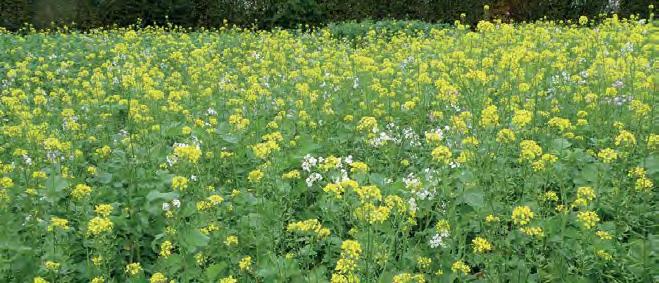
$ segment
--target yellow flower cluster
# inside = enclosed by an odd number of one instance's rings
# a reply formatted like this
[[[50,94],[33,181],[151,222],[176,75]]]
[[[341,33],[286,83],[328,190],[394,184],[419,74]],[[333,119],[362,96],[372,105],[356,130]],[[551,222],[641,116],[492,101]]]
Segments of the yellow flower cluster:
[[[247,271],[251,269],[252,264],[252,260],[251,256],[244,256],[239,262],[239,267],[241,271]]]
[[[141,264],[139,263],[130,263],[126,265],[125,269],[125,273],[129,274],[130,276],[134,276],[141,272],[142,270]]]
[[[87,234],[90,235],[94,236],[98,236],[107,232],[111,231],[113,228],[113,224],[111,220],[109,218],[105,217],[98,216],[93,218],[89,221],[87,228]]]
[[[600,220],[599,216],[594,212],[592,211],[586,211],[584,212],[579,212],[577,215],[578,220],[581,222],[586,229],[590,229],[596,226],[597,224]]]
[[[426,280],[423,274],[418,274],[402,273],[394,276],[392,282],[397,283],[424,283],[427,281]]]
[[[159,254],[160,256],[165,258],[169,257],[172,253],[173,245],[171,241],[170,241],[167,240],[160,244],[160,250]]]
[[[451,266],[451,270],[455,273],[461,272],[461,273],[465,274],[465,275],[470,273],[471,271],[471,267],[461,260],[456,260]]]
[[[541,156],[543,152],[542,148],[534,141],[532,140],[524,140],[520,142],[520,158],[519,156],[520,161],[532,161]]]
[[[71,196],[76,200],[80,200],[88,196],[92,192],[92,188],[89,186],[85,184],[77,184],[74,188],[71,193]]]
[[[317,219],[309,219],[307,220],[299,221],[297,222],[289,223],[287,227],[287,231],[292,232],[303,232],[307,233],[310,232],[314,234],[321,239],[330,235],[330,230],[322,226]]]
[[[197,163],[202,155],[202,151],[201,150],[198,146],[190,145],[178,145],[174,147],[174,155],[178,158],[184,160],[186,160],[191,163]]]
[[[341,252],[340,257],[335,266],[335,271],[332,275],[331,282],[333,283],[344,282],[359,282],[359,276],[355,273],[357,268],[357,264],[360,258],[362,251],[361,245],[357,241],[351,240],[345,240],[341,245]]]
[[[182,176],[176,176],[172,178],[172,188],[177,191],[184,191],[187,189],[188,185],[189,182],[187,178]]]
[[[486,239],[482,237],[478,236],[472,240],[473,248],[474,252],[477,253],[485,253],[491,251],[493,248],[492,244]]]
[[[529,224],[531,220],[534,216],[534,214],[528,206],[518,206],[514,208],[512,213],[512,217],[514,224],[523,226]]]
[[[448,164],[450,161],[450,159],[452,156],[450,149],[446,146],[441,145],[436,147],[432,150],[431,155],[434,161],[437,161],[444,164]]]
[[[66,219],[61,218],[53,216],[50,220],[50,224],[48,225],[47,229],[49,232],[54,231],[57,229],[59,229],[63,231],[67,231],[70,229],[69,225],[69,221]]]

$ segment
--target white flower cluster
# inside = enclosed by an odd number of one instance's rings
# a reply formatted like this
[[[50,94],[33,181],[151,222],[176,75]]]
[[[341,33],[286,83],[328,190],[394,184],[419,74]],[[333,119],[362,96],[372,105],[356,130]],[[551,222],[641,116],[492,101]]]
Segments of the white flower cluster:
[[[307,154],[303,159],[301,165],[302,171],[310,173],[306,180],[307,186],[312,187],[316,182],[325,179],[320,173],[313,171],[317,166],[325,162],[325,158],[321,157],[315,157],[309,154]],[[339,175],[333,177],[331,181],[338,182],[348,179],[348,170],[344,168],[344,164],[352,164],[353,160],[352,154],[347,156],[348,157],[339,158],[338,162],[335,167],[339,172]]]
[[[446,246],[445,238],[449,237],[449,233],[447,231],[443,231],[440,233],[435,233],[429,241],[429,245],[431,248],[444,247]]]
[[[163,211],[168,211],[170,210],[172,206],[176,208],[180,208],[181,204],[180,200],[178,199],[173,199],[171,202],[171,206],[170,203],[166,202],[163,203],[162,206]]]

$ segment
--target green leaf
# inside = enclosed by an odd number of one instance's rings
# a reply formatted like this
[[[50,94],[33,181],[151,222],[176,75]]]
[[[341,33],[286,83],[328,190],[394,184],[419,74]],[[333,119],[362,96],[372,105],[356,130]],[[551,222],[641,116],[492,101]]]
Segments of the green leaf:
[[[65,196],[64,190],[69,186],[69,182],[60,175],[54,175],[49,177],[46,181],[45,199],[49,202],[52,203],[56,202]]]
[[[385,176],[381,174],[375,173],[373,173],[369,175],[369,182],[373,184],[377,185],[381,187],[385,185]]]
[[[597,183],[598,177],[598,168],[596,164],[588,164],[580,171],[574,179],[574,183],[577,185],[591,185]]]
[[[314,142],[312,138],[308,136],[301,136],[297,142],[299,146],[299,148],[295,154],[294,153],[294,157],[297,159],[303,158],[302,157],[315,151],[320,148],[322,147]]]
[[[209,237],[200,232],[198,229],[187,229],[180,233],[180,241],[183,248],[189,252],[193,252],[199,247],[203,247],[207,245],[209,240]]]
[[[480,190],[473,189],[465,192],[463,196],[464,202],[466,203],[473,208],[478,209],[483,207],[484,205],[484,195],[482,191]]]
[[[218,125],[217,132],[221,139],[228,143],[233,144],[235,144],[239,143],[242,138],[239,134],[236,134],[232,132],[232,128],[227,122],[223,122]]]
[[[567,140],[563,138],[559,138],[552,140],[552,141],[549,148],[550,148],[550,151],[556,152],[561,151],[567,149],[571,146],[571,143]]]
[[[178,193],[174,192],[162,193],[156,190],[152,190],[147,194],[146,198],[148,202],[151,202],[157,199],[161,199],[166,201],[170,201],[177,197],[178,197]]]
[[[112,180],[113,175],[109,173],[99,173],[95,178],[95,180],[101,184],[108,185]]]
[[[226,262],[223,261],[218,263],[210,265],[210,266],[206,268],[206,276],[209,282],[210,281],[214,281],[218,279],[218,275],[223,271],[227,269],[228,265]]]

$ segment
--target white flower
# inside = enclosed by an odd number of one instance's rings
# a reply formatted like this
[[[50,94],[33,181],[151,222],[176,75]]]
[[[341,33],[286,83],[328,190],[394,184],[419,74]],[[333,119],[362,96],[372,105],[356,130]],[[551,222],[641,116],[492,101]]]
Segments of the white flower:
[[[162,210],[165,211],[169,211],[170,209],[170,204],[165,202],[165,203],[162,204]]]
[[[312,173],[306,180],[307,186],[309,187],[313,186],[313,185],[315,182],[323,179],[322,175],[321,175],[318,173]]]
[[[352,164],[353,163],[353,159],[352,155],[348,155],[348,156],[344,158],[344,162],[348,164]]]
[[[179,199],[175,199],[173,200],[172,201],[172,205],[177,208],[180,208],[181,203]]]
[[[24,161],[27,165],[31,165],[32,163],[32,159],[27,155],[22,155]]]
[[[409,208],[411,212],[415,212],[417,211],[417,207],[416,200],[414,198],[410,198],[408,201]]]
[[[432,248],[436,248],[442,246],[440,247],[445,247],[446,243],[445,243],[444,239],[449,236],[448,232],[446,231],[442,231],[441,233],[437,233],[433,235],[433,236],[429,241],[429,246]]]
[[[316,166],[318,162],[318,160],[309,154],[307,154],[304,158],[301,166],[304,171],[309,172],[311,171],[311,168]]]

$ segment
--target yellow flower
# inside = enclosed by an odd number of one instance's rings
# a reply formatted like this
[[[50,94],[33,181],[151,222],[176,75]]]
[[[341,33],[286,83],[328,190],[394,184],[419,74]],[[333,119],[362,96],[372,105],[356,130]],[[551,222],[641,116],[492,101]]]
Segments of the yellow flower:
[[[597,197],[593,188],[588,186],[577,187],[577,199],[582,199],[587,201],[591,201]]]
[[[596,155],[603,161],[601,162],[607,163],[607,164],[612,162],[618,158],[618,156],[617,152],[612,149],[608,148],[606,148],[602,150]]]
[[[439,132],[433,131],[429,132],[425,132],[425,141],[431,144],[437,144],[442,140],[442,136]]]
[[[56,229],[60,229],[64,231],[68,231],[70,228],[68,225],[68,220],[66,219],[61,218],[53,216],[52,215],[50,223],[51,221],[51,223],[47,228],[47,229],[50,233]]]
[[[182,134],[185,135],[190,135],[192,132],[192,128],[191,128],[188,126],[184,126],[181,131]]]
[[[596,252],[596,255],[606,261],[609,261],[613,259],[613,256],[607,252],[601,249]]]
[[[367,164],[363,162],[354,162],[350,164],[352,173],[367,173],[369,168]]]
[[[36,277],[33,279],[33,283],[48,283],[50,282],[41,277]]]
[[[182,176],[176,176],[172,178],[172,188],[175,190],[179,191],[183,191],[187,189],[188,185],[189,182],[187,178]]]
[[[541,238],[544,236],[544,232],[542,228],[538,227],[523,227],[519,230],[523,233],[529,236],[533,236],[537,238]]]
[[[366,116],[367,117],[362,117],[358,123],[357,128],[358,131],[367,132],[372,132],[377,129],[377,121],[374,117]]]
[[[272,153],[280,150],[280,146],[279,145],[276,141],[272,140],[261,143],[259,143],[251,147],[253,152],[255,156],[261,159],[265,159]]]
[[[260,170],[257,169],[250,172],[249,171],[248,178],[249,182],[255,183],[260,181],[263,178],[264,174],[261,170]]]
[[[392,280],[393,283],[422,283],[426,282],[425,278],[423,274],[413,274],[415,275],[408,273],[402,273],[394,276]]]
[[[558,201],[558,196],[556,192],[554,191],[547,191],[549,192],[545,192],[545,194],[543,196],[543,200],[548,201]]]
[[[330,230],[322,226],[317,219],[309,219],[307,220],[289,223],[287,227],[287,231],[292,232],[310,232],[321,238],[329,236]]]
[[[516,126],[520,128],[522,128],[531,122],[533,116],[532,112],[525,110],[515,110],[514,113],[512,120],[512,123]]]
[[[435,225],[435,231],[438,233],[446,233],[450,232],[450,225],[448,221],[444,219],[440,219]]]
[[[358,241],[350,240],[346,240],[342,242],[341,249],[342,250],[341,255],[342,257],[357,258],[359,257],[362,251],[361,246]]]
[[[339,199],[342,198],[342,194],[344,193],[344,186],[340,185],[341,184],[330,183],[323,187],[323,191],[327,193],[331,193],[333,194],[335,198]]]
[[[529,223],[530,221],[534,216],[534,214],[528,206],[519,206],[515,207],[512,213],[512,217],[514,224],[519,225],[525,225]]]
[[[496,141],[500,143],[510,143],[515,141],[516,140],[516,136],[514,132],[510,129],[506,129],[508,128],[504,129],[503,129],[498,132],[496,137]]]
[[[244,256],[239,262],[239,266],[240,270],[245,271],[250,269],[252,265],[252,258],[249,256]]]
[[[427,257],[417,257],[417,265],[419,268],[420,269],[424,270],[429,268],[432,262],[432,259]]]
[[[103,217],[107,217],[112,213],[113,209],[112,205],[108,204],[100,204],[95,206],[95,213]]]
[[[238,237],[234,235],[229,235],[231,236],[227,236],[224,242],[225,245],[230,247],[233,246],[237,245],[239,243],[238,238]]]
[[[457,260],[452,264],[451,269],[454,273],[461,272],[466,275],[470,273],[471,272],[471,268],[461,260]]]
[[[490,105],[483,109],[481,113],[481,118],[480,122],[481,126],[486,127],[490,127],[497,126],[499,122],[498,110],[496,106],[492,105]]]
[[[655,150],[659,148],[659,135],[657,134],[650,134],[647,140],[647,145],[648,149],[653,150]]]
[[[531,140],[524,140],[520,142],[520,161],[532,161],[538,157],[542,156],[542,149],[535,141]]]
[[[173,245],[170,241],[166,240],[161,244],[160,249],[159,255],[165,258],[169,257],[172,253]]]
[[[599,230],[601,231],[597,231],[596,234],[600,239],[605,240],[611,240],[612,238],[612,237],[608,232]]]
[[[623,146],[628,146],[635,145],[636,143],[636,139],[634,135],[630,132],[625,130],[621,130],[618,135],[615,139],[615,145],[618,146],[622,145]]]
[[[55,271],[55,272],[59,270],[61,265],[62,264],[52,261],[46,261],[44,264],[46,269],[50,270],[51,271]]]
[[[553,117],[548,121],[548,125],[555,128],[559,129],[559,131],[563,132],[563,131],[572,129],[573,127],[570,121],[570,120],[563,118],[557,117]]]
[[[297,170],[293,170],[283,174],[282,177],[283,179],[290,180],[299,179],[301,176],[300,172]]]
[[[371,185],[369,186],[364,186],[355,188],[354,190],[357,194],[360,200],[360,201],[365,202],[375,200],[382,200],[382,198],[380,190],[377,186]]]
[[[100,277],[94,277],[91,281],[91,283],[103,283],[105,282],[104,278],[99,276]]]
[[[174,146],[174,154],[177,158],[189,161],[191,163],[197,163],[200,158],[202,154],[202,152],[198,146],[189,145],[183,144],[179,145]]]
[[[239,281],[232,276],[227,276],[229,277],[225,277],[219,280],[219,283],[236,283]]]
[[[224,200],[221,196],[214,194],[213,194],[206,198],[210,201],[211,204],[216,205],[221,204]]]
[[[500,218],[491,214],[485,217],[485,221],[488,223],[500,222]]]
[[[94,266],[99,266],[103,263],[104,259],[103,256],[93,256],[92,258],[92,262]]]
[[[431,154],[434,161],[438,161],[444,164],[448,164],[450,161],[451,156],[452,158],[452,154],[449,148],[445,146],[441,145],[436,147],[436,148],[432,150]]]
[[[354,214],[357,219],[364,221],[366,221],[371,224],[377,223],[381,223],[387,220],[389,216],[390,212],[390,208],[386,206],[376,206],[371,203],[364,203],[354,211]]]
[[[91,219],[88,224],[87,233],[89,235],[97,236],[104,233],[111,231],[113,227],[113,224],[109,218],[105,217],[100,217],[98,216]]]
[[[150,277],[149,282],[152,283],[166,283],[167,281],[167,277],[163,274],[159,272],[157,272]]]
[[[597,224],[600,220],[600,219],[596,213],[592,211],[586,211],[584,212],[579,212],[577,216],[578,220],[582,223],[585,228],[589,229],[597,225]]]
[[[134,276],[141,272],[142,270],[141,264],[139,262],[137,263],[130,263],[126,265],[125,269],[125,273],[126,273],[130,276]]]
[[[635,188],[637,191],[644,192],[649,192],[653,187],[653,181],[646,177],[642,177],[638,179],[637,179],[635,183]]]
[[[474,252],[477,253],[485,253],[491,251],[493,248],[492,244],[485,239],[485,238],[478,236],[472,240],[473,248]]]
[[[589,17],[581,15],[583,16],[580,16],[578,21],[580,25],[586,25],[588,22],[588,18]]]
[[[89,186],[85,184],[80,184],[76,185],[71,193],[71,195],[74,199],[79,200],[80,200],[86,197],[92,192],[92,188]]]

